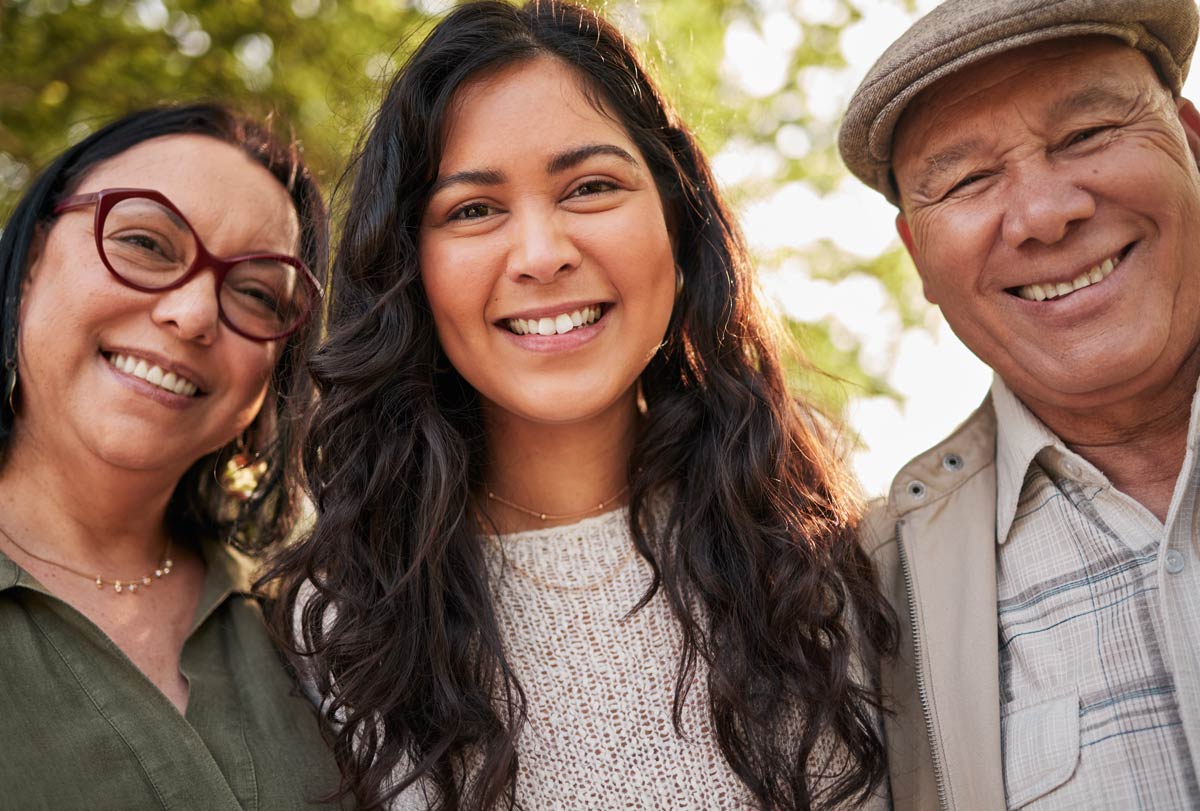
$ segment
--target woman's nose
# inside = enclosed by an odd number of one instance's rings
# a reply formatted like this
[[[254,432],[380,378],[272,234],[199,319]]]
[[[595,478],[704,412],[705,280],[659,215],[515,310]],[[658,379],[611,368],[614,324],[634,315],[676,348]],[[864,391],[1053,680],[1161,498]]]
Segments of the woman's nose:
[[[218,294],[213,271],[205,269],[180,287],[159,293],[152,311],[152,319],[159,325],[176,331],[183,340],[209,344],[215,339],[219,326],[219,307]]]
[[[562,219],[563,215],[557,212],[530,211],[518,214],[514,212],[506,273],[515,281],[529,279],[544,284],[553,281],[560,272],[572,270],[578,266],[581,260],[580,251]]]

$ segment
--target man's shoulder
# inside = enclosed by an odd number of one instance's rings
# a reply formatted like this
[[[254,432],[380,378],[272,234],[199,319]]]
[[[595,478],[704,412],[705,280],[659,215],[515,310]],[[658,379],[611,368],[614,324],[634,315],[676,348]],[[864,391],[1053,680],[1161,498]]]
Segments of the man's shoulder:
[[[872,554],[894,541],[896,522],[913,511],[938,502],[950,496],[972,477],[995,463],[996,417],[989,394],[975,411],[944,439],[906,463],[893,479],[887,495],[874,500],[869,504],[862,523],[863,542]]]

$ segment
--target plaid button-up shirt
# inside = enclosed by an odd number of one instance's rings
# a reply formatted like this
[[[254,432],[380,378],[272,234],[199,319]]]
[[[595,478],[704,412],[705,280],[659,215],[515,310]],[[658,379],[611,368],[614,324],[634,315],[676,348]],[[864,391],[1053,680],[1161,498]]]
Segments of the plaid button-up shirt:
[[[1187,450],[1165,525],[1139,503],[1116,489],[1100,471],[1069,449],[997,379],[992,389],[997,421],[997,572],[1002,741],[1007,802],[1010,809],[1200,809],[1200,596],[1200,524],[1197,401],[1193,403]]]

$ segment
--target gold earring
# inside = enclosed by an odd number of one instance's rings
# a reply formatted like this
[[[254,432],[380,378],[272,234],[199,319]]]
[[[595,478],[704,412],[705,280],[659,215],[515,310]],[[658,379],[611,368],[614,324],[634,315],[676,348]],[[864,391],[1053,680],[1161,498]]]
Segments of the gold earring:
[[[252,497],[268,468],[268,462],[246,451],[246,441],[244,433],[238,440],[236,453],[230,457],[217,477],[219,487],[229,496],[240,501],[247,501]]]
[[[677,264],[675,267],[676,282],[675,289],[675,299],[678,300],[684,288],[684,277],[682,268]]]
[[[5,389],[6,393],[6,400],[10,413],[15,416],[14,396],[17,384],[17,371],[15,362],[10,360],[6,365]]]

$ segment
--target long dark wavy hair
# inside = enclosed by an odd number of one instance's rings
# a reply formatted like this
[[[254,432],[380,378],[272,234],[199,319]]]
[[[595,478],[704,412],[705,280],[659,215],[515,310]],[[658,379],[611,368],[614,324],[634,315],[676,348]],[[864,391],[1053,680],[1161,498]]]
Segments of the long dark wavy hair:
[[[322,281],[328,261],[328,218],[321,192],[302,160],[294,140],[276,138],[268,124],[255,121],[217,103],[203,102],[138,110],[113,121],[62,153],[31,182],[5,223],[0,241],[0,349],[3,359],[0,378],[12,368],[18,373],[18,317],[23,281],[29,267],[30,253],[37,231],[53,221],[55,203],[72,193],[95,166],[145,141],[169,135],[194,134],[208,136],[237,147],[268,170],[288,191],[300,221],[300,257]],[[218,475],[230,458],[242,450],[237,440],[195,462],[178,482],[167,508],[167,524],[177,537],[221,537],[249,554],[258,552],[289,534],[299,512],[302,424],[313,399],[313,385],[304,362],[319,337],[319,312],[286,341],[272,375],[264,407],[244,435],[245,450],[268,464],[266,471],[246,500],[228,495],[218,484]],[[19,385],[11,409],[5,396],[0,403],[0,465],[3,461],[20,411]]]
[[[895,623],[853,534],[858,506],[841,464],[820,431],[821,419],[787,392],[773,323],[756,301],[746,247],[694,138],[672,112],[619,32],[587,9],[545,0],[519,8],[502,2],[472,2],[457,8],[436,26],[395,77],[347,172],[344,229],[334,262],[328,339],[311,363],[320,393],[304,463],[319,519],[307,541],[284,550],[273,566],[282,597],[271,609],[278,633],[298,631],[297,664],[330,699],[322,709],[349,792],[366,808],[379,808],[418,780],[430,787],[433,808],[479,810],[517,805],[518,734],[525,716],[525,696],[506,658],[481,534],[470,509],[485,465],[479,396],[448,364],[438,343],[418,264],[418,226],[438,171],[448,111],[463,84],[507,65],[540,57],[557,59],[574,68],[594,105],[624,125],[648,163],[665,204],[685,282],[662,347],[640,377],[646,409],[629,466],[629,527],[654,576],[635,611],[654,599],[666,599],[683,632],[672,717],[678,732],[685,695],[699,672],[707,679],[716,738],[729,764],[763,809],[825,808],[875,789],[885,773],[885,751],[876,722],[877,694],[856,664],[895,647]],[[826,735],[847,755],[834,769],[816,745]]]

